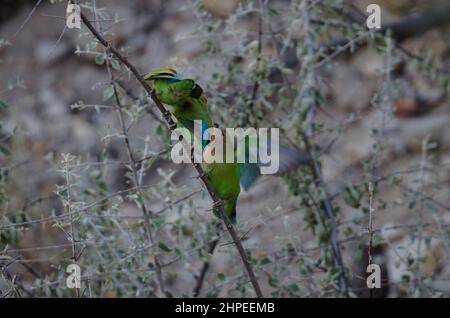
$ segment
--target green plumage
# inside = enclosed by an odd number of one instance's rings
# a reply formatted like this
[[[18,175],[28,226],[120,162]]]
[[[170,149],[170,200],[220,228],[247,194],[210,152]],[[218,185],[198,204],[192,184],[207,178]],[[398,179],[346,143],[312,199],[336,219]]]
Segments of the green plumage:
[[[202,93],[202,89],[191,79],[181,79],[174,69],[157,69],[143,76],[147,80],[153,80],[153,87],[157,96],[160,101],[173,107],[173,114],[177,120],[177,126],[186,128],[193,132],[194,130],[194,120],[202,120],[202,132],[208,128],[212,128],[213,124],[207,105],[207,99]],[[217,196],[222,200],[224,211],[234,224],[236,221],[236,204],[240,189],[238,166],[234,163],[216,163],[208,165],[204,164],[203,166]],[[219,217],[220,215],[219,211],[215,207],[214,214]]]
[[[182,79],[175,70],[167,68],[160,68],[152,71],[144,76],[144,80],[152,80],[156,95],[160,101],[173,107],[173,114],[177,120],[177,126],[187,128],[192,134],[194,131],[194,121],[201,120],[202,124],[201,130],[202,134],[209,128],[213,127],[213,123],[207,105],[207,101],[200,86],[191,79]],[[241,183],[246,190],[253,184],[260,174],[258,163],[235,163],[204,163],[203,167],[210,181],[214,191],[222,202],[225,214],[229,217],[232,223],[236,223],[236,205]],[[297,164],[306,161],[305,157],[293,150],[288,150],[286,163],[288,167],[293,167]],[[212,138],[209,143],[201,141],[204,153],[204,159],[210,153],[215,151],[215,142]],[[244,147],[239,149],[234,149],[235,155],[243,151],[250,151],[255,152],[255,149],[250,149],[247,142]],[[213,211],[216,216],[221,217],[216,206]],[[283,157],[283,148],[280,147],[280,157]],[[224,139],[227,139],[224,130],[221,130]]]
[[[210,138],[209,144],[205,147],[203,155],[204,157],[204,162],[203,167],[213,187],[214,191],[221,200],[225,213],[234,225],[236,222],[236,207],[237,201],[240,191],[240,177],[238,165],[236,161],[232,163],[218,162],[214,161],[216,155],[220,155],[220,151],[217,147],[222,145],[222,148],[224,162],[227,155],[227,149],[226,144],[228,135],[226,134],[225,129],[221,129],[215,128],[215,132]],[[216,145],[218,135],[222,137],[223,144]],[[220,217],[220,212],[216,206],[213,211],[216,216]],[[233,156],[235,155],[235,151],[233,151]]]
[[[178,123],[178,127],[184,127],[188,129],[192,132],[194,131],[194,120],[202,120],[202,132],[208,128],[212,127],[213,123],[207,107],[207,101],[200,86],[196,84],[194,80],[190,79],[182,79],[173,69],[157,69],[145,75],[144,79],[149,80],[153,80],[153,87],[158,98],[163,103],[173,107],[173,113],[176,118]]]
[[[212,164],[204,164],[204,168],[216,194],[221,199],[225,213],[234,225],[236,222],[236,207],[237,201],[240,191],[240,183],[237,163],[214,163]],[[220,217],[220,213],[218,209],[214,207],[214,214],[218,217]]]

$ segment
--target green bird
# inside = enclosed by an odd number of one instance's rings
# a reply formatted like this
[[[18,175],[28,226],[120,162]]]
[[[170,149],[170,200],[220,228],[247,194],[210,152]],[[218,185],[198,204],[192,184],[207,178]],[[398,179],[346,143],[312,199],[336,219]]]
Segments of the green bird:
[[[204,162],[203,167],[216,195],[220,198],[224,212],[234,225],[236,222],[236,207],[237,201],[240,191],[240,176],[238,170],[238,165],[236,161],[232,163],[225,163],[213,162],[212,157],[216,154],[217,146],[217,140],[214,134],[210,136],[210,141],[204,150],[203,157]],[[217,207],[213,207],[213,211],[216,216],[220,218],[220,213]],[[220,131],[226,143],[226,135],[225,130],[221,129]],[[226,150],[224,150],[224,156],[226,156]]]
[[[201,130],[202,136],[208,127],[209,129],[213,124],[207,105],[207,100],[203,93],[203,89],[192,79],[183,79],[175,70],[168,68],[158,68],[144,75],[145,80],[153,81],[153,87],[158,98],[163,103],[173,107],[173,114],[177,120],[177,127],[187,128],[192,134],[194,131],[194,120],[201,121]]]
[[[210,136],[210,141],[204,149],[203,157],[204,161],[203,167],[212,185],[215,192],[220,199],[225,213],[234,225],[236,222],[236,207],[241,188],[248,190],[254,183],[261,174],[261,167],[264,165],[259,161],[258,148],[259,143],[266,142],[270,152],[271,145],[268,140],[262,140],[257,136],[247,136],[244,143],[234,143],[233,156],[235,160],[231,163],[214,161],[219,140],[222,139],[223,144],[218,147],[222,147],[223,158],[226,158],[227,153],[227,141],[230,137],[224,128],[220,128],[215,124],[216,129],[220,129]],[[298,151],[278,143],[279,151],[279,169],[274,175],[283,175],[289,171],[292,170],[309,161],[309,157],[304,155]],[[213,211],[216,216],[220,218],[220,213],[218,207],[214,207]],[[244,162],[238,162],[238,157],[242,153],[244,157]],[[222,138],[217,138],[216,140],[216,133],[221,134]],[[255,159],[253,164],[249,158],[253,156]],[[250,139],[254,139],[253,144]]]
[[[173,107],[173,113],[177,121],[177,127],[186,128],[193,134],[196,120],[201,122],[201,143],[203,151],[203,160],[215,152],[216,142],[212,136],[208,137],[207,130],[214,126],[207,105],[207,100],[203,93],[203,89],[192,79],[185,79],[173,69],[167,68],[158,68],[144,75],[144,79],[153,81],[153,88],[159,100],[163,103]],[[243,147],[234,149],[236,157],[244,150],[247,155],[245,163],[237,163],[235,159],[234,163],[204,163],[203,166],[216,194],[221,200],[226,214],[232,223],[236,223],[236,205],[240,190],[240,184],[247,191],[260,175],[260,163],[249,163],[248,156],[255,151],[249,147],[250,141]],[[305,162],[306,157],[294,150],[280,145],[280,169],[278,175]],[[215,206],[213,210],[216,216],[220,216],[219,210]],[[221,134],[226,138],[221,129]],[[193,137],[195,143],[197,138]]]

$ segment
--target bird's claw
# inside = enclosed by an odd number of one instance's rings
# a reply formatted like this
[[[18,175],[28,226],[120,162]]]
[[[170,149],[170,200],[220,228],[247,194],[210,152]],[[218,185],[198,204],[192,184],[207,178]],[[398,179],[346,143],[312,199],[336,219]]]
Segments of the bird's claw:
[[[223,207],[223,202],[224,201],[220,200],[213,203],[213,209],[217,209],[221,207]]]

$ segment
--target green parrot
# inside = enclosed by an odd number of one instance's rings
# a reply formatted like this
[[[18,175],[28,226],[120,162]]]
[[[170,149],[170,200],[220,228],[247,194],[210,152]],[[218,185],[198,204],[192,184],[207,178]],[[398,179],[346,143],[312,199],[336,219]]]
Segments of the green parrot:
[[[207,105],[207,100],[203,93],[203,89],[191,79],[183,79],[175,70],[168,68],[158,68],[144,75],[145,80],[153,81],[153,87],[158,98],[163,103],[172,106],[174,110],[173,113],[177,120],[177,127],[187,128],[192,134],[194,131],[194,120],[201,121],[201,130],[202,135],[206,129],[212,127],[213,123]]]
[[[270,144],[268,140],[260,140],[258,136],[247,136],[244,143],[234,143],[233,155],[235,159],[233,163],[223,162],[215,162],[213,156],[216,155],[217,148],[216,141],[216,134],[211,134],[210,141],[204,149],[203,157],[204,161],[203,166],[217,196],[221,199],[225,213],[234,225],[236,222],[236,210],[237,200],[242,186],[243,190],[248,190],[254,183],[261,174],[260,170],[263,165],[259,160],[258,149],[258,144],[262,142],[266,142],[270,152]],[[292,170],[309,161],[309,157],[276,141],[279,148],[279,169],[275,175],[283,175],[289,171]],[[224,158],[226,158],[226,143],[229,136],[224,128],[219,128],[218,124],[214,124],[215,129],[219,129],[218,133],[222,135],[223,146],[222,150]],[[237,159],[241,153],[245,156],[245,161],[241,163]],[[216,216],[221,217],[217,207],[213,207],[213,211]],[[249,159],[253,155],[256,162],[252,163]],[[254,139],[252,144],[251,139]]]

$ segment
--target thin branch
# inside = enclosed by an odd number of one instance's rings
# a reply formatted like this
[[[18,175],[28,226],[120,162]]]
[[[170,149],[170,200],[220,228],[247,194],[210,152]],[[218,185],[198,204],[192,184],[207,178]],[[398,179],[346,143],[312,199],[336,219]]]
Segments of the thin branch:
[[[321,169],[314,149],[311,145],[309,141],[313,133],[313,122],[316,106],[314,87],[316,81],[314,69],[310,67],[307,74],[306,85],[310,95],[309,102],[309,108],[307,116],[308,124],[307,133],[300,133],[311,158],[311,166],[316,186],[324,191],[324,197],[321,202],[322,207],[331,226],[330,241],[336,264],[340,271],[338,279],[340,291],[346,296],[348,295],[348,286],[345,271],[345,267],[342,258],[340,244],[338,238],[338,225],[335,218],[335,212],[326,186],[323,178]],[[302,0],[301,7],[304,28],[306,33],[305,39],[306,53],[306,59],[305,64],[308,68],[308,63],[312,63],[315,53],[313,39],[311,35],[310,14],[308,10],[307,0]]]
[[[407,17],[397,22],[389,24],[383,25],[381,29],[377,30],[376,34],[383,36],[390,32],[390,36],[396,43],[400,43],[410,38],[424,33],[429,30],[440,26],[448,22],[450,18],[450,4],[444,4],[426,11],[419,15]],[[332,54],[334,58],[341,54],[349,51],[353,52],[366,46],[370,37],[359,38],[355,39],[337,38],[327,43],[321,45],[317,50],[321,52],[319,60],[329,59]],[[290,68],[296,67],[300,62],[297,57],[295,50],[288,50],[284,56],[285,67]],[[365,15],[360,15],[357,17],[342,12],[344,16],[358,23],[364,23],[366,19]],[[272,69],[269,77],[274,78],[280,71],[277,69]],[[354,45],[349,45],[352,41]]]
[[[16,32],[11,36],[11,39],[15,38],[22,30],[28,22],[42,1],[43,0],[37,0],[36,4],[34,6],[30,12],[27,17],[24,21],[20,26]]]
[[[202,288],[206,275],[206,274],[210,267],[211,261],[212,260],[208,260],[203,263],[200,273],[197,278],[195,287],[194,287],[193,291],[193,295],[194,297],[198,297]],[[215,239],[211,242],[209,246],[208,253],[212,256],[220,240],[220,235],[219,237]]]
[[[70,154],[65,160],[64,165],[66,185],[66,200],[65,205],[67,205],[67,212],[70,216],[70,236],[69,238],[71,243],[72,255],[72,259],[74,264],[78,264],[75,233],[74,218],[72,214],[72,205],[71,196],[70,189],[71,191],[70,175],[71,173],[69,164],[71,159]],[[76,294],[77,298],[80,298],[80,290],[77,286],[76,290]]]
[[[246,112],[246,122],[249,123],[250,121],[250,117],[255,117],[254,108],[255,100],[256,100],[260,84],[260,80],[259,78],[261,69],[260,64],[261,64],[262,44],[262,19],[264,5],[263,4],[263,0],[259,0],[259,8],[257,24],[258,24],[257,41],[257,50],[256,73],[256,78],[253,85],[250,103],[248,106],[249,112]],[[209,270],[210,266],[211,260],[208,260],[203,263],[201,268],[200,273],[197,277],[196,284],[193,290],[193,296],[196,297],[199,295],[208,270]],[[208,250],[209,254],[213,255],[216,248],[220,239],[220,235],[219,237],[210,243]],[[217,231],[221,231],[218,228]]]
[[[208,270],[209,270],[211,262],[212,257],[219,242],[222,236],[222,227],[220,223],[218,223],[215,228],[216,236],[218,237],[208,244],[208,253],[211,254],[211,259],[208,260],[203,263],[201,268],[200,273],[196,278],[196,282],[195,286],[193,290],[193,295],[194,297],[198,297],[203,286],[206,276]]]
[[[120,123],[122,127],[122,134],[124,137],[125,142],[128,156],[130,162],[132,162],[131,168],[135,185],[140,198],[142,199],[141,206],[142,212],[144,216],[144,227],[146,231],[148,239],[151,244],[154,244],[154,240],[151,228],[151,224],[150,220],[153,216],[153,212],[148,209],[144,201],[144,194],[141,187],[141,183],[139,179],[138,172],[136,168],[137,161],[136,161],[132,152],[128,135],[123,115],[122,108],[120,102],[120,98],[114,82],[113,87]],[[161,264],[157,255],[154,256],[157,277],[158,275],[159,286],[161,291],[161,295],[164,295],[165,292],[164,281],[162,274]],[[109,67],[108,66],[108,71],[111,77],[111,80],[114,81],[114,77]]]
[[[10,228],[21,227],[57,220],[72,216],[86,211],[95,206],[101,204],[106,201],[114,197],[131,192],[137,190],[137,187],[134,187],[116,192],[106,196],[98,200],[88,204],[82,208],[69,212],[44,218],[27,221],[22,222],[12,223],[0,226],[0,231],[5,230]],[[141,186],[141,189],[154,187],[156,185],[147,185],[145,186]]]
[[[263,297],[260,287],[246,253],[231,222],[225,213],[220,200],[215,193],[211,184],[206,174],[200,164],[193,162],[193,165],[207,189],[214,203],[217,207],[229,233],[232,238],[239,253],[256,294],[259,298]],[[176,124],[173,119],[170,112],[165,107],[158,99],[155,93],[143,78],[134,65],[115,48],[108,43],[104,38],[93,26],[82,11],[81,13],[81,19],[86,26],[102,45],[113,54],[130,70],[146,91],[162,114],[168,125],[170,130],[174,130],[176,128]]]
[[[141,201],[141,207],[144,218],[144,227],[148,240],[151,245],[154,245],[154,240],[151,225],[151,219],[153,216],[153,212],[147,208],[144,197],[144,192],[142,191],[140,179],[136,167],[137,162],[132,151],[124,117],[120,98],[116,84],[116,80],[110,66],[110,61],[107,57],[105,63],[109,77],[113,90],[115,102],[115,107],[118,114],[119,120],[122,130],[122,134],[124,138],[127,153],[130,164],[130,168],[132,172],[134,183]],[[158,256],[155,254],[154,259],[159,287],[161,296],[164,296],[165,291],[164,282],[161,265]],[[97,22],[96,4],[94,0],[93,5],[94,17]],[[96,23],[100,33],[101,31],[101,27],[99,22]],[[106,48],[103,46],[103,52],[106,57]]]
[[[262,11],[264,6],[262,0],[259,0],[259,7],[258,24],[257,47],[256,70],[256,78],[253,85],[250,103],[248,107],[250,112],[247,112],[247,122],[249,122],[249,115],[254,116],[254,105],[258,92],[260,84],[261,68],[261,64],[262,42]]]
[[[368,230],[369,234],[368,253],[368,264],[371,265],[373,264],[373,257],[372,253],[373,245],[373,238],[374,234],[373,227],[373,217],[374,211],[373,204],[374,194],[373,183],[369,181],[369,219]],[[368,288],[369,290],[369,297],[373,299],[373,288]]]

